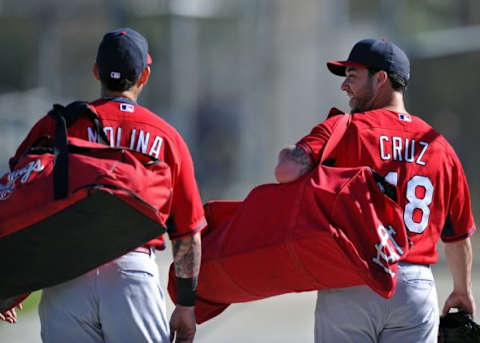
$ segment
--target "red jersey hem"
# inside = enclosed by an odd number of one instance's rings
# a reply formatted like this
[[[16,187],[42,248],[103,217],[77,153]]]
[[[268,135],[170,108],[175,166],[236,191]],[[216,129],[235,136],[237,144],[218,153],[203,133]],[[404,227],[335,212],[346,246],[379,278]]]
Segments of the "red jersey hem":
[[[201,231],[207,226],[207,222],[205,218],[202,218],[200,222],[192,229],[186,232],[185,232],[178,234],[173,234],[169,233],[169,238],[172,240],[176,240],[191,236]]]
[[[450,243],[460,241],[468,238],[472,236],[476,230],[476,229],[475,225],[470,231],[462,235],[453,237],[443,237],[441,238],[443,242],[448,243]]]

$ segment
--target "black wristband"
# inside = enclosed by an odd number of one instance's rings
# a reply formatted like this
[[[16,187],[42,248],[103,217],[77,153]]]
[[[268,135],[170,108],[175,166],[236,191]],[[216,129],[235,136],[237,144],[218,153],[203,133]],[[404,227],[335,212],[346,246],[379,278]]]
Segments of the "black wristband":
[[[183,278],[177,277],[177,304],[184,306],[194,306],[195,302],[196,279],[192,278]]]

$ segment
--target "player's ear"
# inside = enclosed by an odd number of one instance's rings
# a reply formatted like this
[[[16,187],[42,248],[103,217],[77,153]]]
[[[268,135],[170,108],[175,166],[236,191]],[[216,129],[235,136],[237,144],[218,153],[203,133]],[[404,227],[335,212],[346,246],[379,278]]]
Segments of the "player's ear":
[[[151,74],[151,70],[150,66],[147,66],[142,73],[139,78],[137,82],[138,87],[139,86],[143,86],[148,82],[150,74]]]
[[[381,87],[385,85],[388,81],[388,74],[383,70],[381,70],[374,74],[374,82],[376,86],[380,88]]]
[[[95,79],[100,81],[100,77],[99,73],[98,66],[95,61],[95,63],[93,65],[92,70],[93,76],[94,74]]]

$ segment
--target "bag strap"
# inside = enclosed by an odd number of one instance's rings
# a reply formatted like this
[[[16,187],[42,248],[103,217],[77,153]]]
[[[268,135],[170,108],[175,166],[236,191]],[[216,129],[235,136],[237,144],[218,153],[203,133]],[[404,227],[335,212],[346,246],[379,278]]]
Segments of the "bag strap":
[[[344,136],[351,122],[352,118],[352,114],[343,113],[338,110],[333,108],[330,112],[328,117],[338,115],[342,116],[337,122],[332,130],[332,134],[327,142],[320,158],[320,163],[327,166],[333,166],[334,162],[334,159],[329,157],[340,141]],[[397,193],[397,187],[387,182],[384,177],[383,177],[372,169],[372,173],[377,185],[382,192],[390,198],[396,202],[398,198]]]
[[[91,119],[96,134],[98,138],[98,143],[110,145],[109,141],[103,129],[103,125],[98,115],[93,108],[88,102],[82,101],[76,101],[71,103],[65,107],[58,104],[54,104],[52,110],[48,113],[56,112],[65,118],[67,128],[71,127],[81,116],[86,116]]]
[[[56,108],[53,114],[51,114],[57,122],[54,141],[55,158],[54,171],[54,199],[59,200],[65,198],[68,193],[68,158],[67,133],[66,120]]]
[[[74,124],[78,120],[81,115],[87,115],[92,121],[98,138],[98,142],[109,146],[108,139],[103,130],[103,126],[98,116],[87,102],[77,101],[70,104],[66,107],[58,104],[54,105],[52,110],[48,114],[56,120],[56,126],[54,142],[54,150],[56,155],[54,169],[54,199],[59,200],[65,198],[68,194],[68,159],[67,128]]]
[[[340,115],[341,117],[337,122],[332,130],[332,134],[326,143],[320,158],[320,164],[329,166],[333,165],[334,161],[330,156],[330,155],[343,137],[347,129],[351,122],[352,118],[350,114],[345,113],[339,114],[341,113],[336,113],[333,115]]]

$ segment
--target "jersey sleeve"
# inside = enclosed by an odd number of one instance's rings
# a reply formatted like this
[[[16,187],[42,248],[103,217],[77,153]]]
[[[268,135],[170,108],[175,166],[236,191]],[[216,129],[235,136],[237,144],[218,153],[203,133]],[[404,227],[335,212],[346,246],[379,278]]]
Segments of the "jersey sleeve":
[[[51,116],[47,115],[42,118],[35,124],[21,144],[19,146],[14,156],[9,159],[9,166],[11,170],[14,168],[17,163],[28,150],[30,148],[36,145],[40,145],[40,139],[43,138],[49,139],[53,137],[56,126],[54,120]]]
[[[195,178],[193,162],[188,148],[185,142],[179,136],[178,143],[179,164],[173,187],[173,197],[171,214],[173,218],[174,229],[168,231],[170,240],[175,240],[190,236],[202,230],[207,225],[205,217],[203,206],[197,184]]]
[[[441,234],[442,241],[446,243],[453,242],[468,238],[475,232],[476,228],[472,211],[470,194],[464,171],[458,158],[454,152],[452,152],[453,165],[451,171],[451,186],[449,206],[446,222]]]
[[[336,115],[327,119],[313,128],[311,132],[306,136],[299,140],[295,145],[299,147],[306,153],[310,160],[312,166],[318,165],[321,156],[327,142],[332,135],[333,130],[341,116],[340,115]]]

